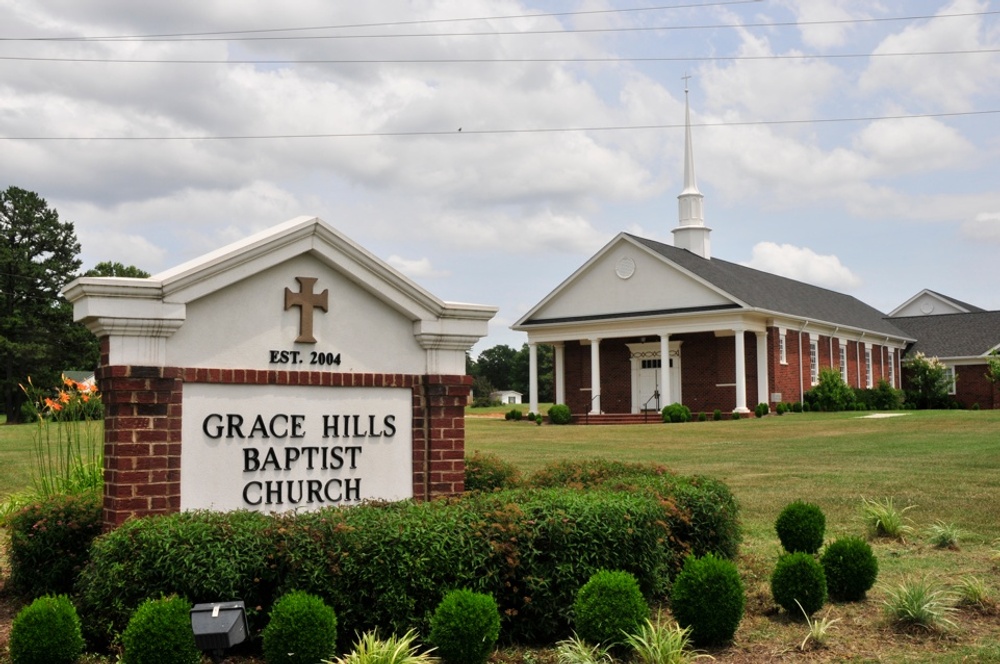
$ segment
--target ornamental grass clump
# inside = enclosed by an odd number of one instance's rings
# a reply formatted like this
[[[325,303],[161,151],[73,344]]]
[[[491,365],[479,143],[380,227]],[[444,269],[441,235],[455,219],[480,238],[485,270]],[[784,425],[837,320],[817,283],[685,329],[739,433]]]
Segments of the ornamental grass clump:
[[[860,537],[845,537],[835,541],[826,548],[821,558],[821,563],[824,569],[829,596],[833,599],[841,601],[859,601],[864,599],[868,590],[874,585],[878,574],[878,562],[869,544]]]
[[[634,575],[623,571],[601,570],[591,576],[578,592],[573,607],[573,623],[578,636],[588,642],[610,646],[622,644],[625,635],[638,631],[649,616],[649,609]]]
[[[798,500],[787,505],[779,515],[775,523],[775,530],[784,549],[790,553],[803,552],[811,554],[818,552],[822,545],[825,532],[825,515],[817,505]]]
[[[585,641],[575,634],[570,637],[556,642],[556,657],[558,664],[614,664],[615,660],[611,652],[611,646],[603,646],[599,644],[592,644]]]
[[[955,524],[938,520],[926,528],[926,534],[931,544],[937,548],[945,549],[958,550],[958,543],[963,534],[962,530]]]
[[[323,657],[331,656],[336,652],[337,622],[335,611],[316,596],[302,591],[294,591],[280,597],[271,610],[269,621],[262,633],[262,650],[268,664],[314,664]]]
[[[190,620],[191,603],[181,597],[174,597],[146,600],[134,613],[121,637],[123,647],[122,664],[200,664],[201,652],[196,646]]]
[[[892,497],[879,501],[862,497],[862,514],[870,536],[874,538],[885,538],[903,541],[905,537],[913,532],[913,528],[906,523],[906,519],[903,515],[915,506],[911,505],[901,509],[896,508]]]
[[[799,646],[800,650],[805,650],[807,644],[811,642],[817,647],[825,647],[830,630],[834,624],[841,619],[830,619],[829,615],[823,618],[816,620],[811,620],[809,616],[797,601],[809,628],[806,636]]]
[[[492,596],[463,589],[448,592],[437,607],[430,621],[431,628],[428,640],[442,659],[450,664],[484,664],[491,654],[499,636],[501,619],[497,604]]]
[[[79,617],[71,601],[64,595],[47,595],[36,599],[18,613],[12,622],[9,641],[10,660],[12,664],[73,664],[83,651],[84,646]]]
[[[671,609],[679,625],[690,630],[691,641],[698,645],[715,645],[730,642],[742,619],[746,600],[743,584],[735,563],[708,553],[703,557],[688,556],[671,589]]]
[[[784,554],[779,560],[771,577],[771,589],[775,602],[791,616],[796,616],[800,613],[810,616],[820,609],[825,604],[827,597],[827,587],[823,566],[811,555],[803,552]]]
[[[893,622],[901,627],[918,628],[928,631],[939,632],[957,627],[956,623],[950,618],[955,612],[956,597],[927,578],[905,581],[895,588],[888,591],[888,597],[883,602],[887,616]]]
[[[322,664],[435,664],[438,660],[427,651],[421,652],[416,642],[417,638],[417,631],[409,630],[402,637],[393,634],[382,640],[376,631],[368,631],[360,635],[353,648],[349,653],[334,660],[321,660]]]
[[[666,625],[658,615],[656,623],[648,619],[637,633],[627,635],[625,641],[632,652],[632,661],[641,664],[688,664],[708,655],[699,654],[691,649],[690,629],[681,627],[675,623]]]

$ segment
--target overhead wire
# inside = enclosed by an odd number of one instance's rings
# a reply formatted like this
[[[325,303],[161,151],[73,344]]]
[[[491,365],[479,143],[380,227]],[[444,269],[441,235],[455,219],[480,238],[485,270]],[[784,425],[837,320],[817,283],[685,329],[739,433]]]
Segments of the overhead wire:
[[[157,136],[0,136],[0,141],[185,141],[232,141],[255,140],[408,137],[488,135],[623,131],[677,129],[685,128],[686,124],[666,124],[529,128],[446,130],[361,132],[293,134]],[[759,120],[691,123],[691,127],[725,127],[866,122],[948,117],[967,117],[1000,114],[1000,109],[917,114],[906,115],[860,116],[853,117],[774,120]]]

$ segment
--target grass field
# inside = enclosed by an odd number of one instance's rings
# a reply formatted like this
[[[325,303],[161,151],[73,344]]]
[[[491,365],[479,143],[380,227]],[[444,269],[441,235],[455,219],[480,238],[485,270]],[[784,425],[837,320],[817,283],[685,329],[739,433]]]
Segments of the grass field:
[[[789,660],[826,661],[1000,661],[1000,620],[994,606],[959,612],[959,629],[944,633],[896,630],[882,616],[881,603],[888,589],[910,578],[930,577],[947,586],[970,574],[986,581],[995,600],[1000,594],[1000,562],[996,559],[1000,529],[1000,411],[923,411],[882,418],[861,417],[868,413],[798,414],[734,421],[632,426],[544,426],[467,416],[467,450],[494,453],[529,473],[556,459],[602,458],[661,463],[682,474],[706,474],[726,481],[740,501],[746,538],[739,563],[749,591],[748,613],[733,647],[710,653],[718,660],[731,662]],[[829,648],[802,653],[798,649],[807,627],[778,613],[770,600],[769,576],[781,548],[773,531],[774,519],[787,503],[800,498],[819,505],[827,515],[827,539],[865,532],[860,510],[861,498],[893,498],[898,507],[915,506],[906,513],[916,531],[906,542],[873,541],[881,567],[879,582],[864,604],[832,604],[820,614],[841,619],[832,629]],[[958,551],[936,549],[922,532],[937,521],[958,525],[963,534]]]
[[[474,409],[466,419],[467,452],[489,452],[509,460],[527,474],[560,459],[603,458],[661,463],[680,473],[709,475],[725,480],[740,501],[745,538],[738,564],[748,592],[747,612],[732,646],[709,651],[716,661],[733,663],[782,661],[825,662],[1000,662],[1000,478],[1000,411],[908,412],[897,417],[867,418],[858,414],[798,414],[734,421],[632,426],[544,426],[501,419],[507,409]],[[879,581],[864,603],[828,604],[818,616],[835,619],[826,648],[798,649],[808,629],[804,622],[779,612],[770,598],[769,577],[780,550],[772,523],[785,504],[799,498],[820,505],[827,515],[827,540],[844,535],[865,533],[860,514],[861,498],[893,498],[899,507],[914,506],[908,513],[916,532],[905,541],[872,541],[880,566]],[[993,600],[980,607],[963,607],[954,618],[957,628],[942,632],[897,628],[885,618],[882,603],[890,589],[908,579],[929,578],[949,589],[970,574],[984,581]],[[0,497],[26,488],[30,482],[32,426],[0,426]],[[554,651],[510,648],[497,652],[492,664],[555,664]],[[957,550],[934,548],[922,531],[938,521],[958,526],[963,533]]]

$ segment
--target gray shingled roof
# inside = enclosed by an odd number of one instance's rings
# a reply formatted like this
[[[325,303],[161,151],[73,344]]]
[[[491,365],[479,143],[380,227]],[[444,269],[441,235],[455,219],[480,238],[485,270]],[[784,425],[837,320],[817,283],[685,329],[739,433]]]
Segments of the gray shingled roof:
[[[907,338],[914,336],[900,327],[887,320],[885,314],[851,296],[715,258],[705,259],[689,251],[626,233],[631,238],[752,307],[781,314],[884,334],[889,336]]]
[[[979,312],[892,318],[892,322],[918,341],[907,350],[907,354],[921,352],[928,356],[943,358],[972,357],[984,355],[1000,343],[1000,311],[983,311]]]

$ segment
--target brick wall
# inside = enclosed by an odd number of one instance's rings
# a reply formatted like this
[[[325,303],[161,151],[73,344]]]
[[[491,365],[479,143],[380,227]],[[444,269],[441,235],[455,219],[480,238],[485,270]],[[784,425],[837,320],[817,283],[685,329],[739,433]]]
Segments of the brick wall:
[[[180,508],[181,429],[183,387],[185,383],[215,383],[241,385],[310,385],[330,387],[398,387],[411,388],[413,412],[413,493],[416,499],[427,499],[461,492],[464,488],[464,407],[471,389],[471,376],[385,374],[344,374],[325,372],[118,366],[107,366],[107,340],[102,340],[102,366],[97,373],[98,386],[102,393],[105,406],[105,459],[104,526],[109,530],[131,517],[177,512]]]

